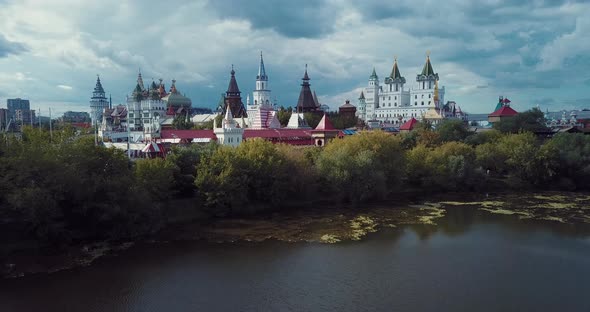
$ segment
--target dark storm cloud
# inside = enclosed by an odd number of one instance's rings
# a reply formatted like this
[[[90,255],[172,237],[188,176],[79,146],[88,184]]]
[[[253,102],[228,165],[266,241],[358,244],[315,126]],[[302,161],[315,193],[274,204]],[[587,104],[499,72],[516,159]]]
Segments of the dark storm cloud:
[[[0,34],[0,57],[6,57],[11,54],[16,55],[16,54],[20,54],[25,52],[29,50],[27,48],[24,44],[17,42],[10,41],[5,38],[3,34]]]
[[[221,17],[238,18],[248,20],[254,29],[273,29],[278,33],[290,38],[314,38],[321,37],[334,31],[333,25],[336,17],[335,12],[330,10],[323,1],[281,1],[255,0],[245,1],[217,0],[208,2],[209,7],[215,10]]]

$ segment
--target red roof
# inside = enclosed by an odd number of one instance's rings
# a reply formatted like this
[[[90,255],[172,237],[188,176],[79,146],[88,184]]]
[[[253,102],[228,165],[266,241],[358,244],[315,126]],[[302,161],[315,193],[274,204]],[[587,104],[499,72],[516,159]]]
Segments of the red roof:
[[[415,118],[412,118],[400,126],[399,130],[412,130],[414,127],[418,122]]]
[[[247,139],[248,138],[276,138],[280,139],[299,138],[307,138],[311,139],[311,129],[249,129],[245,129],[243,137]]]
[[[217,140],[216,136],[213,130],[161,130],[161,139],[187,139],[204,138],[208,138],[212,140]]]
[[[325,112],[322,118],[316,127],[315,130],[335,130],[331,122]]]
[[[489,117],[500,117],[513,116],[518,114],[518,112],[517,112],[509,106],[502,106],[502,107],[491,114],[490,113]]]

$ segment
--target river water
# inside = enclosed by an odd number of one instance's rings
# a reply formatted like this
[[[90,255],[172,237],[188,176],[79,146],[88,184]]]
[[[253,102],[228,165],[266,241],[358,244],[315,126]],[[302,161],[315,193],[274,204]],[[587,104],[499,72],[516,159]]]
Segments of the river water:
[[[513,216],[497,215],[469,208],[456,207],[448,210],[444,218],[437,220],[438,226],[427,225],[405,226],[381,231],[370,235],[365,240],[335,244],[267,242],[259,243],[229,243],[185,242],[141,244],[115,255],[101,258],[90,266],[49,274],[36,274],[17,279],[0,280],[0,311],[319,311],[590,311],[590,230],[587,225],[572,225],[546,221],[519,220]]]

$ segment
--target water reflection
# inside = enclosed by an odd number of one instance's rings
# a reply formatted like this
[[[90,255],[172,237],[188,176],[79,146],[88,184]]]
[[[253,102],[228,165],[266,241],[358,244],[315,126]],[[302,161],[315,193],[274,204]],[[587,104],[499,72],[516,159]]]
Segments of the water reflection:
[[[521,220],[514,216],[496,215],[468,207],[449,207],[444,218],[435,220],[438,225],[405,226],[381,231],[360,242],[348,242],[332,245],[282,242],[215,244],[200,242],[181,242],[165,244],[141,244],[116,256],[101,259],[91,266],[57,273],[27,276],[21,279],[0,281],[0,311],[362,311],[521,311],[526,310],[589,311],[590,304],[585,298],[590,289],[590,268],[587,264],[590,257],[590,228],[586,225],[573,225],[547,221]]]

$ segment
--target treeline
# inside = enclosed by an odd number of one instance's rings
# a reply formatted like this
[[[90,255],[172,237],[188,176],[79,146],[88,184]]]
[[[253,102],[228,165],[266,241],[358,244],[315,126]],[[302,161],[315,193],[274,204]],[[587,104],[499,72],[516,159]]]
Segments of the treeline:
[[[421,124],[412,132],[395,135],[379,131],[365,132],[332,141],[323,148],[276,145],[259,139],[249,140],[234,149],[215,144],[175,147],[165,159],[146,159],[130,162],[123,152],[94,145],[93,137],[77,137],[71,132],[57,131],[51,139],[47,132],[35,129],[25,129],[22,138],[0,137],[0,218],[3,231],[24,238],[63,243],[72,241],[131,238],[156,231],[162,227],[170,210],[180,203],[187,209],[213,217],[295,209],[321,201],[325,203],[358,205],[364,202],[385,199],[415,191],[426,196],[437,192],[530,189],[588,190],[590,183],[590,136],[562,133],[544,141],[527,132],[505,133],[494,130],[471,134],[461,121],[447,121],[433,130],[428,124]]]

